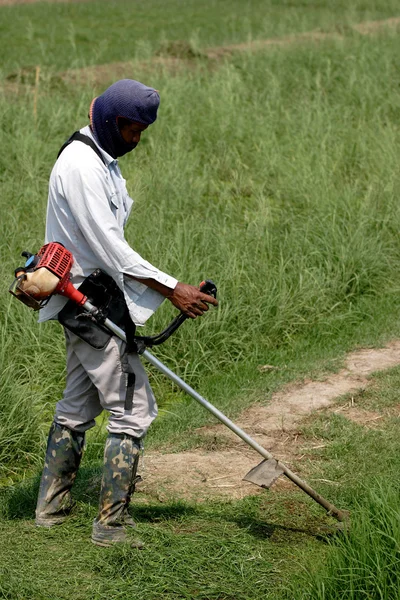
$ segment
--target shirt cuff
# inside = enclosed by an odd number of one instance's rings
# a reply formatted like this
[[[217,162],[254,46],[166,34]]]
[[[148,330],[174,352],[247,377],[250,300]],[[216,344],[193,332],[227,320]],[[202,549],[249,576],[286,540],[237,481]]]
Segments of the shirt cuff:
[[[118,269],[122,273],[136,279],[152,279],[162,284],[171,289],[175,288],[178,282],[178,280],[164,272],[158,269],[150,263],[142,259],[138,263],[138,256],[132,250],[132,255],[125,256],[124,259]],[[145,282],[138,282],[145,286]]]
[[[162,272],[159,272],[157,276],[153,277],[155,280],[169,288],[174,289],[175,289],[176,286],[178,282],[178,280]]]

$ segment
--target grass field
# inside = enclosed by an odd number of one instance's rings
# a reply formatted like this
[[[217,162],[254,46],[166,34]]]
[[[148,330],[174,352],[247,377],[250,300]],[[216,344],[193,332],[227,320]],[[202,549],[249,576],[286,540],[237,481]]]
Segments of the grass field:
[[[24,5],[2,7],[2,18],[0,24],[0,50],[2,57],[2,70],[7,74],[24,67],[40,64],[60,69],[119,61],[126,61],[151,55],[165,47],[166,42],[181,41],[191,42],[197,48],[243,42],[249,39],[261,39],[314,29],[331,30],[343,28],[352,23],[390,17],[397,14],[398,4],[393,0],[381,3],[371,0],[357,1],[349,3],[344,0],[337,0],[333,3],[323,2],[279,0],[203,0],[199,3],[195,0],[149,0],[145,3],[134,0],[98,0],[89,2],[57,3],[42,2]]]
[[[144,135],[140,148],[120,162],[136,205],[126,233],[131,244],[149,260],[180,279],[194,283],[211,276],[219,286],[220,307],[199,322],[189,323],[156,354],[231,417],[255,401],[267,402],[272,392],[290,380],[319,375],[340,366],[345,352],[359,345],[374,345],[399,335],[400,210],[399,205],[399,37],[391,29],[374,36],[361,36],[347,27],[357,21],[397,16],[395,3],[334,3],[235,1],[157,2],[143,3],[117,1],[68,4],[35,4],[0,8],[2,67],[0,95],[2,143],[0,153],[0,295],[3,309],[0,315],[0,491],[1,597],[9,599],[173,599],[398,598],[398,520],[396,511],[398,458],[397,371],[382,376],[359,401],[384,415],[380,430],[366,430],[334,415],[316,416],[305,427],[303,435],[325,440],[325,449],[313,453],[303,476],[337,482],[338,486],[319,482],[318,489],[336,503],[354,511],[354,528],[338,542],[328,542],[319,532],[329,520],[297,491],[279,491],[239,501],[195,503],[172,497],[163,503],[149,497],[133,509],[149,548],[139,555],[127,549],[100,552],[87,541],[96,508],[104,429],[92,431],[77,489],[78,509],[67,526],[47,533],[35,530],[32,519],[44,445],[54,406],[63,389],[64,350],[61,330],[54,324],[36,325],[36,316],[10,298],[7,290],[22,249],[37,250],[43,241],[48,176],[59,147],[70,133],[85,123],[90,100],[100,90],[89,83],[70,84],[58,73],[68,68],[127,60],[126,74],[161,90],[160,120]],[[163,413],[149,434],[148,447],[156,449],[185,447],[196,429],[211,419],[158,374],[149,371]],[[207,60],[200,49],[316,29],[341,32],[343,37],[234,54],[219,62]],[[142,62],[178,39],[200,52],[171,73],[167,65]],[[157,331],[174,315],[173,310],[165,305],[145,329]],[[262,375],[256,367],[266,363],[287,368]],[[33,69],[24,80],[24,68],[41,67],[35,92]]]

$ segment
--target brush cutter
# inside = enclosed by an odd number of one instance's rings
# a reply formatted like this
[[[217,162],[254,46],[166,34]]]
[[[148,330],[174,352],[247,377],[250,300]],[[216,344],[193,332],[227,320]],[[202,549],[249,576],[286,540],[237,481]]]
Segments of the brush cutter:
[[[36,311],[44,305],[53,294],[60,294],[80,305],[91,319],[105,327],[125,342],[127,341],[125,331],[106,317],[90,302],[86,296],[73,286],[70,280],[70,272],[73,261],[72,255],[61,243],[49,243],[42,247],[36,255],[26,252],[21,254],[27,258],[26,265],[15,270],[15,279],[9,290],[17,298]],[[280,475],[284,475],[288,478],[339,521],[347,521],[349,513],[336,507],[318,493],[280,461],[275,459],[270,453],[185,382],[145,348],[162,344],[188,318],[180,313],[163,332],[154,336],[135,336],[136,351],[161,372],[199,403],[246,443],[262,456],[264,460],[250,471],[243,479],[264,488],[270,488]],[[201,284],[200,288],[204,293],[215,296],[217,291],[215,284],[208,280]]]

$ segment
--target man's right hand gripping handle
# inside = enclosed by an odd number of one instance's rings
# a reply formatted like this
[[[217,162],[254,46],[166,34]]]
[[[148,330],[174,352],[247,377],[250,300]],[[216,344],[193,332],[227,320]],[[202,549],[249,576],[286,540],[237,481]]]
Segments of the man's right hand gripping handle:
[[[218,302],[215,297],[210,294],[216,293],[216,287],[212,282],[206,281],[201,284],[199,288],[191,285],[178,282],[176,286],[167,297],[175,307],[179,310],[186,316],[193,319],[204,314],[209,309],[208,304],[212,304],[213,306],[217,306]]]

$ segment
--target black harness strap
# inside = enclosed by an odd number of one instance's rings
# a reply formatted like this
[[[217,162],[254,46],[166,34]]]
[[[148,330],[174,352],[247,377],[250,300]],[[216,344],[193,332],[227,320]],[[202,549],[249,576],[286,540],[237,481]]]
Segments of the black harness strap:
[[[106,166],[106,162],[102,154],[97,146],[92,139],[78,131],[74,132],[62,146],[59,151],[57,157],[58,158],[68,145],[74,141],[79,141],[89,146],[99,157]]]
[[[125,399],[124,409],[129,412],[132,411],[133,406],[134,392],[136,380],[136,376],[133,372],[127,374],[126,394]]]
[[[122,367],[124,371],[126,367],[127,379],[125,405],[124,407],[126,411],[132,411],[136,379],[136,375],[130,367],[128,357],[125,357],[126,360],[122,360]],[[126,306],[125,310],[123,324],[126,336],[126,353],[128,354],[133,352],[137,352],[137,347],[135,339],[135,335],[136,327],[130,316],[128,308]]]

